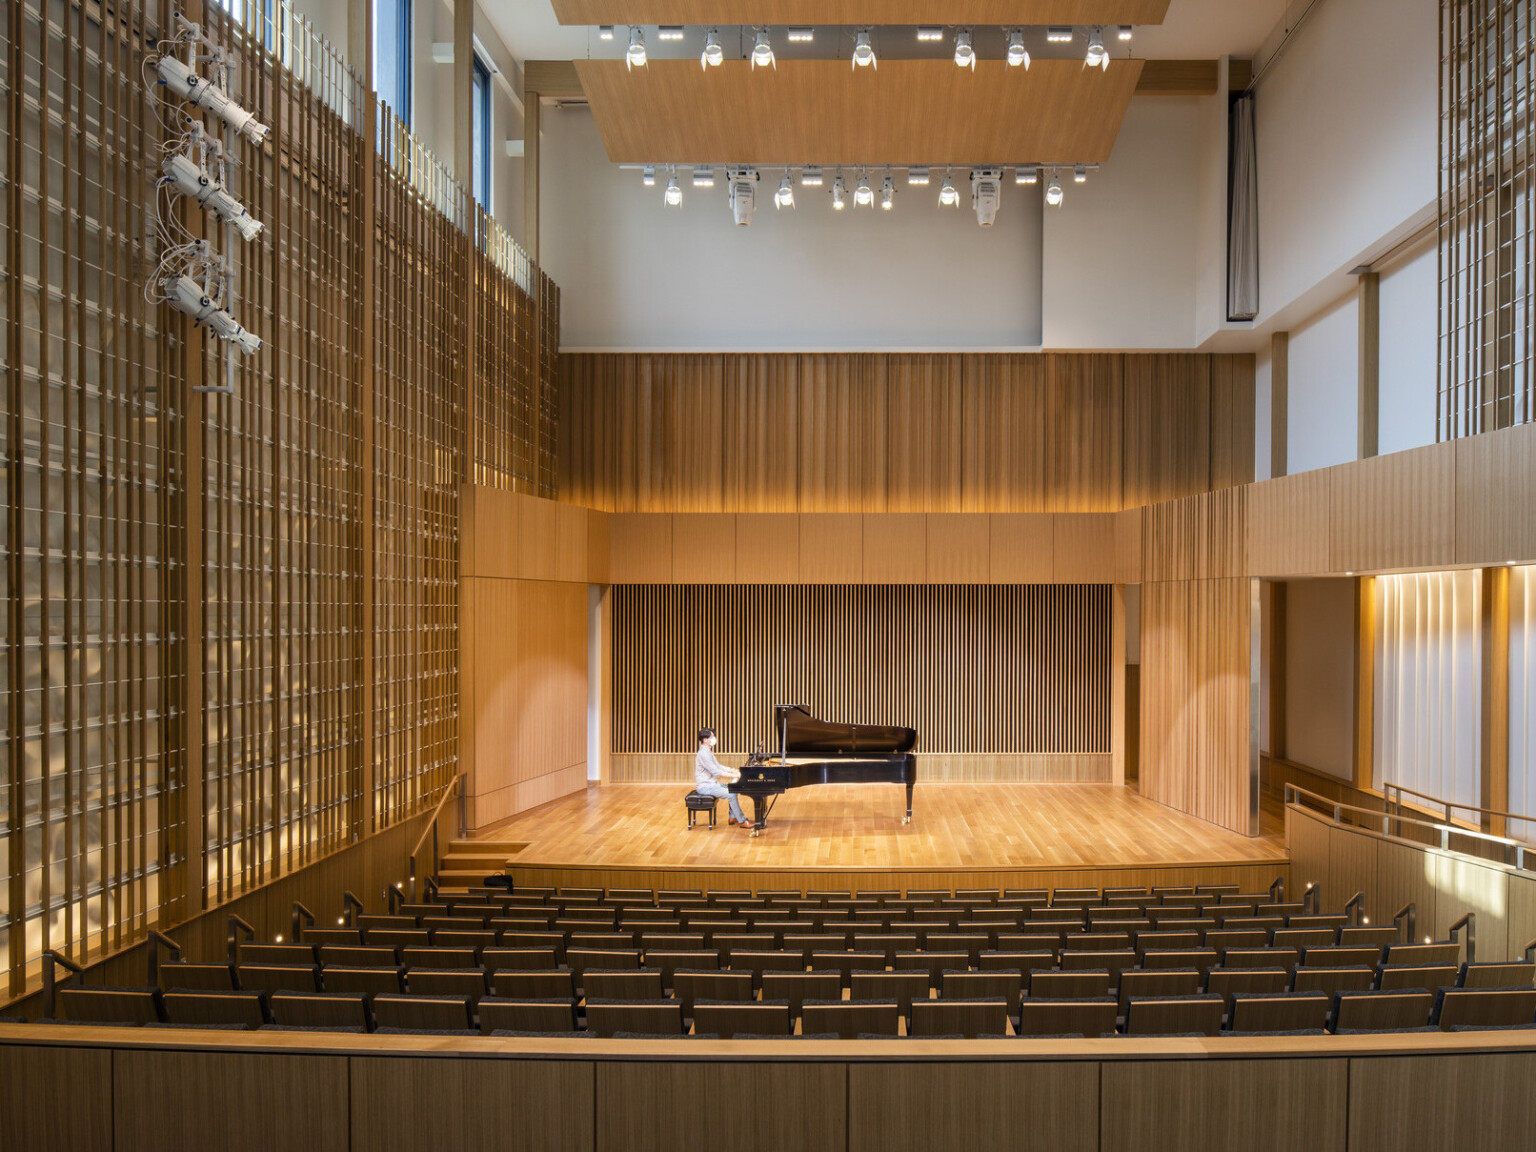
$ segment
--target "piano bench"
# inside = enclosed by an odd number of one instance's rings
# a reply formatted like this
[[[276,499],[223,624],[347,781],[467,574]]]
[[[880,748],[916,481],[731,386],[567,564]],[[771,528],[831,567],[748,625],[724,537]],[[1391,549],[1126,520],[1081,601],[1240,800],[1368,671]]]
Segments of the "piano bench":
[[[685,806],[687,810],[688,828],[692,829],[700,812],[709,812],[709,827],[716,827],[718,801],[716,797],[706,796],[695,791],[689,793],[685,798]]]

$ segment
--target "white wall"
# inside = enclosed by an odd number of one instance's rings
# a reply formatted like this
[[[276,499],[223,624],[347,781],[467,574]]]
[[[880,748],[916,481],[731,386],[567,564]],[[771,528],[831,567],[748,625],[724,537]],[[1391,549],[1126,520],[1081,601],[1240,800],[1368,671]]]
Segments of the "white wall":
[[[1353,703],[1355,668],[1354,635],[1354,582],[1347,579],[1289,581],[1286,585],[1286,686],[1285,759],[1346,780],[1353,779],[1354,739]]]
[[[1067,180],[1065,205],[1045,212],[1043,318],[1044,344],[1051,349],[1149,349],[1194,347],[1202,113],[1210,98],[1143,97],[1133,100],[1110,162],[1080,187]]]
[[[1296,304],[1330,277],[1340,277],[1363,258],[1381,254],[1381,242],[1431,207],[1437,199],[1438,7],[1434,0],[1322,0],[1259,85],[1256,102],[1261,240],[1261,323]],[[1336,282],[1328,299],[1343,290]]]
[[[797,208],[777,212],[771,199],[782,172],[766,171],[758,189],[756,217],[750,227],[734,226],[722,187],[693,189],[684,175],[682,209],[664,208],[661,187],[643,188],[640,173],[610,164],[589,111],[548,109],[543,119],[540,261],[562,290],[562,346],[569,349],[798,349],[1034,347],[1041,339],[1040,194],[1006,182],[997,223],[990,231],[978,228],[965,186],[960,210],[937,207],[937,186],[911,190],[899,179],[896,209],[832,211],[828,189],[796,189]]]
[[[1353,294],[1338,301],[1303,326],[1291,330],[1288,369],[1287,469],[1292,474],[1356,460],[1358,451],[1358,296]]]
[[[1384,454],[1436,443],[1436,411],[1438,380],[1438,265],[1436,245],[1431,242],[1380,274],[1380,345],[1379,452]]]
[[[1272,359],[1270,345],[1267,340],[1256,350],[1255,393],[1254,417],[1255,421],[1255,481],[1261,481],[1273,478],[1271,469],[1272,451]]]

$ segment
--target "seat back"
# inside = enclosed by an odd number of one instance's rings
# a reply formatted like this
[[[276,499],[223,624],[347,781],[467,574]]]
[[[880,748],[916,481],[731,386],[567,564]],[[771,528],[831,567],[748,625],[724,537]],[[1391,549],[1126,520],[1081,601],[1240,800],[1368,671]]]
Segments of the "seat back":
[[[1428,965],[1459,964],[1461,960],[1461,948],[1459,943],[1455,941],[1426,943],[1390,944],[1386,948],[1385,964],[1415,964]]]
[[[1008,1002],[1000,997],[995,998],[916,1000],[912,1002],[909,1035],[916,1036],[962,1035],[968,1037],[1006,1035],[1008,1030]]]
[[[801,1006],[807,999],[822,1000],[833,1000],[840,997],[842,984],[842,975],[834,971],[808,972],[804,971],[790,972],[767,971],[762,974],[762,995],[764,1000],[784,1000],[788,1002],[792,1016],[800,1016]],[[863,974],[855,972],[855,981]],[[854,999],[861,998],[856,993]]]
[[[393,947],[355,945],[325,945],[320,948],[320,960],[323,967],[394,967],[400,964],[399,950]]]
[[[1420,988],[1432,991],[1440,987],[1456,985],[1461,970],[1451,965],[1382,965],[1377,972],[1377,988],[1386,991],[1414,988]]]
[[[200,991],[235,991],[234,967],[224,963],[215,964],[197,963],[182,961],[162,962],[159,968],[161,987],[165,989],[182,989]]]
[[[167,1023],[193,1027],[238,1025],[248,1029],[256,1029],[269,1022],[266,995],[256,992],[216,991],[212,992],[170,991],[162,997]]]
[[[1035,971],[1029,974],[1029,996],[1048,999],[1095,998],[1104,996],[1110,985],[1109,972],[1105,969],[1076,971]]]
[[[468,997],[383,994],[373,997],[372,1010],[378,1028],[394,1028],[425,1031],[454,1031],[471,1029],[473,1025],[470,1001]]]
[[[476,968],[480,966],[475,948],[455,948],[435,945],[427,947],[409,947],[402,949],[402,963],[408,968],[429,968],[436,969],[459,968]]]
[[[1102,997],[1067,999],[1026,998],[1021,1005],[1019,1034],[1025,1036],[1053,1035],[1078,1033],[1090,1038],[1115,1031],[1118,1006],[1114,997]]]
[[[1234,1032],[1318,1030],[1325,1027],[1331,1006],[1331,996],[1325,992],[1308,992],[1268,994],[1240,993],[1232,995],[1229,1028]]]
[[[520,999],[575,999],[574,977],[568,969],[533,970],[529,969],[508,969],[491,973],[490,979],[493,996]]]
[[[1144,969],[1163,968],[1181,968],[1194,967],[1203,973],[1218,964],[1218,957],[1213,949],[1204,948],[1200,949],[1149,950],[1141,954],[1140,965]]]
[[[369,1028],[369,1020],[366,999],[361,993],[347,994],[279,992],[269,996],[269,1006],[273,1024],[285,1027],[320,1028]]]
[[[900,1034],[900,1021],[903,1016],[900,1006],[893,1000],[863,1000],[820,999],[804,1001],[801,1012],[803,1034],[835,1034],[844,1039],[856,1039],[862,1034],[896,1036]]]
[[[783,1001],[719,1001],[702,999],[694,1001],[692,1013],[695,1033],[716,1035],[725,1038],[739,1035],[787,1036],[791,1034],[791,1019],[788,1004]]]
[[[1300,954],[1298,950],[1286,948],[1261,948],[1259,949],[1229,949],[1222,956],[1222,967],[1229,969],[1250,968],[1282,968],[1289,972],[1300,964]]]
[[[1366,944],[1362,946],[1308,946],[1302,950],[1302,964],[1309,968],[1366,966],[1374,969],[1380,963],[1382,950],[1379,946]]]
[[[683,1006],[684,1013],[690,1015],[697,1000],[742,1002],[752,1000],[754,979],[752,972],[718,971],[679,969],[674,972],[673,982],[674,996]],[[697,1031],[711,1031],[696,1027]]]
[[[1375,982],[1375,970],[1369,967],[1358,966],[1354,967],[1297,968],[1293,976],[1292,990],[1298,992],[1321,991],[1331,995],[1340,991],[1364,991],[1372,989]]]
[[[950,999],[987,999],[1000,998],[1005,1001],[1010,1015],[1017,1015],[1022,996],[1023,984],[1023,973],[1018,970],[1001,969],[989,971],[947,971],[941,975],[940,997]]]
[[[1338,928],[1338,945],[1343,946],[1373,945],[1379,948],[1384,948],[1398,940],[1398,929],[1392,926],[1345,925]]]
[[[368,995],[383,993],[401,993],[405,991],[405,970],[401,967],[375,968],[333,968],[325,968],[322,973],[323,989],[328,992],[362,993]]]
[[[473,1006],[488,992],[487,973],[481,968],[459,968],[439,969],[413,968],[406,971],[406,985],[411,995],[467,997]]]
[[[1536,1020],[1536,989],[1472,989],[1440,988],[1437,993],[1434,1021],[1447,1030],[1459,1026],[1496,1026],[1529,1024]]]
[[[551,970],[558,966],[555,950],[539,948],[533,949],[501,949],[487,949],[481,953],[481,964],[489,971],[493,972],[505,970]]]
[[[928,999],[933,980],[927,971],[919,971],[898,969],[885,972],[854,972],[851,977],[850,990],[851,998],[861,1000],[895,1000],[904,1015],[910,1015],[911,1005],[914,1001]]]
[[[1459,974],[1459,985],[1468,988],[1528,988],[1536,984],[1536,964],[1526,962],[1462,964]],[[1424,985],[1431,988],[1436,985]]]
[[[566,952],[566,963],[579,986],[586,969],[590,967],[603,970],[640,969],[640,952],[636,950],[591,950],[571,948]]]
[[[632,1001],[659,1000],[664,995],[662,973],[659,969],[628,969],[606,970],[591,968],[584,973],[583,982],[584,992],[589,1001],[594,998],[616,1001]],[[625,1031],[638,1031],[639,1029],[624,1028]]]
[[[237,962],[241,965],[276,966],[312,966],[317,963],[316,944],[307,941],[303,943],[241,943],[237,952]]]
[[[1132,997],[1159,998],[1194,995],[1200,992],[1201,974],[1196,968],[1180,969],[1128,969],[1120,973],[1118,984],[1118,1001],[1121,1012],[1125,1011],[1127,1003]]]
[[[1212,968],[1207,975],[1205,989],[1209,993],[1228,998],[1235,993],[1280,993],[1286,991],[1291,975],[1283,968]]]
[[[320,976],[321,970],[318,966],[288,965],[252,965],[240,964],[236,973],[239,988],[244,991],[291,992],[317,992],[321,990]]]
[[[588,999],[586,1006],[587,1029],[608,1038],[618,1032],[681,1036],[684,1032],[682,1006],[676,1001],[658,998]]]
[[[1164,1035],[1194,1033],[1215,1037],[1221,1030],[1225,1006],[1223,998],[1218,995],[1193,994],[1185,996],[1148,998],[1132,997],[1126,1004],[1126,1035]]]
[[[1423,1027],[1428,1024],[1435,1000],[1435,994],[1427,989],[1339,992],[1334,997],[1334,1031],[1358,1029],[1395,1029]]]
[[[664,987],[672,987],[677,969],[688,969],[703,970],[720,968],[720,959],[718,953],[712,950],[681,950],[675,951],[647,950],[645,957],[646,968],[660,970]]]
[[[487,1034],[496,1031],[544,1033],[574,1031],[576,1026],[576,1003],[574,998],[512,998],[488,997],[481,1000],[478,1007],[480,1030]]]
[[[62,1019],[84,1023],[139,1025],[162,1022],[165,1018],[161,991],[157,988],[110,988],[67,985],[56,990],[56,1003]]]

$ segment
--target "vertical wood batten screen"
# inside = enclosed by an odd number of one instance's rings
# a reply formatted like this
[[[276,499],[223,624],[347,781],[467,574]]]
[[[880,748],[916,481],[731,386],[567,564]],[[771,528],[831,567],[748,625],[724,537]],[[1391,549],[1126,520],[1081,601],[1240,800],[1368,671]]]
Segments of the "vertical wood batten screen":
[[[613,753],[618,754],[691,754],[699,726],[717,727],[726,755],[774,745],[772,707],[781,703],[807,703],[817,718],[839,722],[902,725],[919,731],[919,754],[1107,754],[1110,749],[1110,598],[1108,586],[651,586],[625,585],[614,589]]]
[[[1511,812],[1536,814],[1536,566],[1522,566],[1511,570],[1509,594],[1509,672],[1510,678],[1508,807]],[[1536,821],[1510,822],[1508,835],[1528,840],[1536,839]]]
[[[1479,805],[1481,694],[1481,577],[1477,570],[1376,577],[1375,738],[1374,787],[1393,783],[1463,803]]]
[[[1525,423],[1536,417],[1536,389],[1533,385],[1533,257],[1536,253],[1536,190],[1531,149],[1536,140],[1536,0],[1441,0],[1439,223],[1440,255],[1440,383],[1437,422],[1439,440],[1446,440]]]
[[[182,513],[177,436],[182,349],[141,294],[142,278],[153,265],[146,206],[157,172],[161,127],[142,115],[139,64],[164,12],[154,3],[111,11],[53,0],[10,0],[0,18],[5,158],[0,167],[6,217],[0,262],[4,285],[1,357],[7,380],[4,445],[5,645],[5,777],[0,789],[0,858],[8,879],[0,894],[0,933],[13,991],[20,991],[27,966],[48,948],[79,956],[116,946],[182,909],[180,883],[167,881],[184,851],[184,796],[174,684],[182,654],[171,602],[178,575]]]

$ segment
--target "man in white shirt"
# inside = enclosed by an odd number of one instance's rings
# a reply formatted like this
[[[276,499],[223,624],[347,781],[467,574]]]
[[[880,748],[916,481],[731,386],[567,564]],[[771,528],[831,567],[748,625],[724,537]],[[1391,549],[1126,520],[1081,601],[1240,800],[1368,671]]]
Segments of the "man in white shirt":
[[[729,824],[751,827],[742,811],[738,797],[729,791],[721,781],[739,778],[739,773],[720,764],[713,753],[717,740],[714,730],[706,727],[699,730],[699,745],[695,765],[695,790],[702,795],[728,799],[730,813]]]

